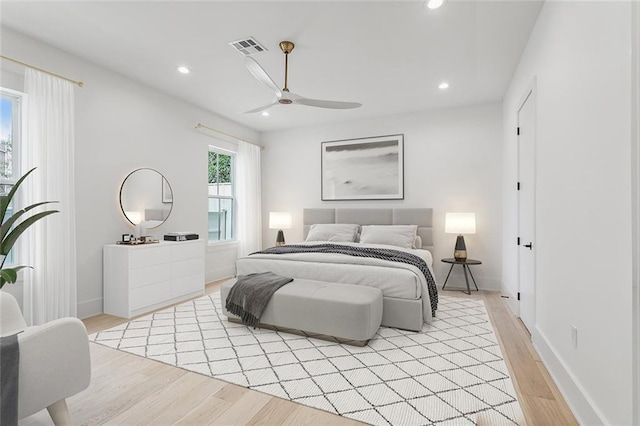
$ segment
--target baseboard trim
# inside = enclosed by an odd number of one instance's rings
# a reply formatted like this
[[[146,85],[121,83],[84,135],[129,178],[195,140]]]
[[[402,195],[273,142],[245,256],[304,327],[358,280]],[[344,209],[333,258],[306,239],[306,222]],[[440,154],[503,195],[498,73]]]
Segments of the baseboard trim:
[[[503,285],[502,293],[504,297],[505,296],[507,304],[509,308],[513,315],[519,318],[519,302],[517,299],[517,295],[507,289],[506,290]]]
[[[86,301],[80,302],[77,305],[77,314],[78,318],[83,319],[98,315],[103,313],[103,298],[97,298]]]
[[[533,345],[574,415],[579,424],[598,425],[609,424],[604,421],[604,416],[595,408],[596,406],[586,393],[575,377],[567,367],[560,357],[557,356],[555,351],[547,339],[537,326],[535,326],[532,335],[532,341]]]
[[[205,272],[205,283],[209,283],[220,280],[226,278],[235,276],[235,266],[230,266],[232,267],[223,268]]]

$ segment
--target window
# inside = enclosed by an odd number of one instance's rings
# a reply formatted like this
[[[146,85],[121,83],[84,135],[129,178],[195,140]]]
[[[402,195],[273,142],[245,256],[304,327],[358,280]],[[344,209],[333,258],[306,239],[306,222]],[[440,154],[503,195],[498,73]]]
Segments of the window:
[[[217,151],[211,146],[208,155],[208,242],[230,241],[234,239],[234,187],[233,183],[234,177],[234,155]]]
[[[20,177],[20,167],[19,158],[21,139],[22,120],[23,94],[8,89],[0,88],[0,195],[7,195]],[[13,264],[11,251],[5,260],[5,265]],[[13,215],[13,206],[10,205],[7,210],[6,217]]]
[[[20,177],[18,149],[20,145],[22,98],[20,93],[5,89],[0,88],[0,195],[7,195],[19,177]]]

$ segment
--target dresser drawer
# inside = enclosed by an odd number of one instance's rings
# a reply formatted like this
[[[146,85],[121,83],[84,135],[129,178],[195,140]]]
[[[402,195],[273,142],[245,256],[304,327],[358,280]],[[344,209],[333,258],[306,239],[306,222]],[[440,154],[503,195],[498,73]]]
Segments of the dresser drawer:
[[[173,262],[171,265],[171,277],[172,279],[204,272],[204,259],[201,257],[187,260]]]
[[[132,289],[130,293],[130,310],[132,311],[162,302],[171,298],[171,283],[168,279],[167,281],[146,286]]]
[[[200,273],[173,279],[171,286],[171,296],[176,297],[187,294],[199,291],[204,291],[204,273]]]
[[[131,288],[135,288],[142,287],[156,283],[169,280],[171,277],[171,272],[172,268],[170,263],[166,263],[164,264],[156,265],[140,268],[130,270],[130,284]]]
[[[178,242],[172,243],[171,248],[171,257],[172,261],[178,261],[190,259],[195,258],[202,258],[204,255],[204,247],[202,242],[198,241],[199,242]]]
[[[205,260],[204,240],[182,242],[166,242],[137,246],[111,244],[104,247],[103,262],[104,283],[103,304],[105,313],[122,317],[130,318],[204,292],[205,276],[204,278]]]
[[[151,247],[132,248],[129,253],[130,268],[132,269],[167,263],[171,262],[171,254],[170,247],[158,246]]]

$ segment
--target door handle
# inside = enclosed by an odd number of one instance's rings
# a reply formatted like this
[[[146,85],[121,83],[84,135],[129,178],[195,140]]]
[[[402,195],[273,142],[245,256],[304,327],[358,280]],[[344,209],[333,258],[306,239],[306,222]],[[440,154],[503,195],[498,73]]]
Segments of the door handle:
[[[531,242],[528,244],[524,244],[523,247],[530,248],[528,249],[532,250],[532,244]]]

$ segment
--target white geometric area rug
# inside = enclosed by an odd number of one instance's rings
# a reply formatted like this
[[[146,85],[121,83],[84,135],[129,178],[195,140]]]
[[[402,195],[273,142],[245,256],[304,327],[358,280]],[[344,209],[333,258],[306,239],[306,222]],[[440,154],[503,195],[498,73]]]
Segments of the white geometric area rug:
[[[94,342],[343,416],[375,425],[427,425],[472,424],[503,425],[524,424],[524,417],[483,301],[441,296],[436,318],[419,333],[382,327],[366,347],[358,347],[272,330],[246,327],[240,324],[228,322],[222,312],[218,293],[214,293],[89,336]]]

